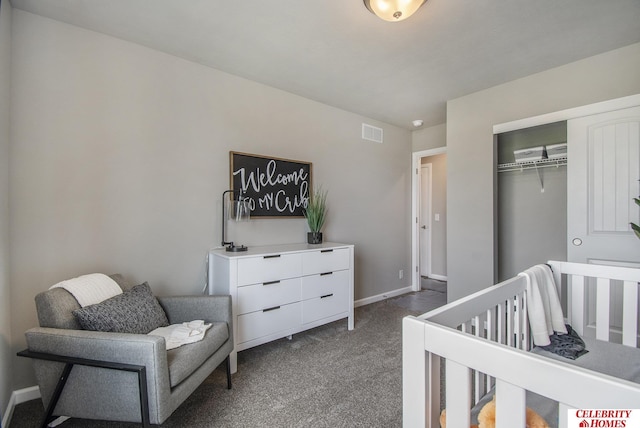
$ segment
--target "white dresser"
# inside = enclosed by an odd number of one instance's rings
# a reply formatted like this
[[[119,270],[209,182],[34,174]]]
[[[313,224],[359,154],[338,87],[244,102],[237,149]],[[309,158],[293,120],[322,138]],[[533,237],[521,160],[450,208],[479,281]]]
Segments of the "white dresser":
[[[232,298],[234,351],[231,355],[231,372],[237,371],[237,352],[245,349],[347,317],[350,331],[354,326],[354,245],[326,242],[318,245],[292,244],[250,247],[246,252],[236,253],[218,249],[209,252],[208,265],[208,285],[210,294],[230,294]]]

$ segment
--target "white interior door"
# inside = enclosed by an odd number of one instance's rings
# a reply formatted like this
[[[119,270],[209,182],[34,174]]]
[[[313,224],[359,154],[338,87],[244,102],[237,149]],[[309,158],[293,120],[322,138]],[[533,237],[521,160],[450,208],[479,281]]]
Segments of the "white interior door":
[[[567,209],[568,213],[568,260],[576,262],[640,267],[640,241],[629,226],[630,222],[638,224],[640,220],[640,210],[632,199],[639,196],[640,162],[640,106],[569,120],[567,129],[568,147],[568,175],[567,179],[568,201]],[[614,336],[622,324],[623,295],[618,286],[610,295],[611,302],[610,322]],[[587,300],[588,304],[586,334],[594,336],[596,321],[595,303],[596,299],[596,281],[588,285]]]
[[[421,166],[420,203],[419,227],[420,243],[420,276],[429,276],[431,272],[431,223],[432,175],[432,164],[425,164]]]
[[[568,176],[567,180],[568,200],[567,210],[568,214],[568,261],[594,263],[610,261],[623,262],[640,262],[640,242],[629,226],[629,222],[640,223],[640,210],[632,199],[639,196],[640,162],[640,106],[569,120],[567,129],[568,149]]]

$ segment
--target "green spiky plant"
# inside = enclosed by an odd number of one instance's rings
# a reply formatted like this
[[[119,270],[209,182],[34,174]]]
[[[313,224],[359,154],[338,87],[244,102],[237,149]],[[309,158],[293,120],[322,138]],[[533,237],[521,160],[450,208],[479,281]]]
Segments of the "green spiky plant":
[[[638,238],[640,238],[640,226],[632,222],[631,224],[630,222],[631,227]],[[633,198],[634,202],[640,207],[640,199],[638,198]]]
[[[327,191],[322,189],[322,187],[317,187],[309,198],[307,206],[304,211],[304,215],[307,221],[310,231],[315,233],[319,232],[323,226],[326,219],[327,206],[326,203]]]

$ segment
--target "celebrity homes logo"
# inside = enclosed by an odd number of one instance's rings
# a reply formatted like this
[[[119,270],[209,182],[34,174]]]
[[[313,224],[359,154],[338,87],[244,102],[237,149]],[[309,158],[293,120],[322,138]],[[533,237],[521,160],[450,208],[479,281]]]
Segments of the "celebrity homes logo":
[[[640,409],[569,409],[567,414],[568,418],[568,422],[567,427],[572,428],[640,428]]]

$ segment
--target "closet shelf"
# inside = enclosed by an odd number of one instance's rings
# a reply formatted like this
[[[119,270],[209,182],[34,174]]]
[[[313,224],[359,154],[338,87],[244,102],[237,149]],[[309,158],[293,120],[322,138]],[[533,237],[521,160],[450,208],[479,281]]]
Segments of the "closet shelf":
[[[497,167],[498,172],[523,171],[529,169],[533,169],[551,167],[556,167],[565,166],[567,163],[567,158],[565,155],[564,157],[551,159],[545,159],[537,161],[522,162],[516,163],[517,162],[500,164]]]

